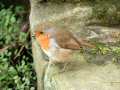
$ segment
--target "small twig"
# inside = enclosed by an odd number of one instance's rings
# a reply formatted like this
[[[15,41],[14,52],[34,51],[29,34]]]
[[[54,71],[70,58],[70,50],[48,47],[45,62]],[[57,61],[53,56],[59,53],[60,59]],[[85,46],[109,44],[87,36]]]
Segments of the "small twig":
[[[0,49],[0,53],[4,53],[3,52],[10,47],[7,46],[5,47],[4,47]]]
[[[24,44],[20,49],[16,56],[15,55],[14,60],[18,57],[24,48]]]

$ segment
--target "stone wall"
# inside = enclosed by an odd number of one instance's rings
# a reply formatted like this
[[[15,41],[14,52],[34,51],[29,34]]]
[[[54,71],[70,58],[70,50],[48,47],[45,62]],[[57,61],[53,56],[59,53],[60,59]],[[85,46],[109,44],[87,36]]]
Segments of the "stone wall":
[[[68,69],[63,72],[60,72],[61,70],[58,65],[56,65],[50,66],[48,64],[47,58],[41,50],[35,39],[33,39],[32,42],[33,47],[33,51],[34,63],[37,74],[38,86],[38,90],[89,90],[120,90],[120,68],[119,64],[115,64],[111,61],[113,56],[109,55],[108,56],[104,55],[89,56],[91,55],[87,53],[81,53],[78,55],[76,55],[76,61],[68,65]],[[47,22],[51,21],[54,22],[54,25],[60,27],[66,27],[73,33],[80,37],[82,37],[91,40],[96,37],[100,42],[107,37],[103,38],[102,36],[108,35],[105,32],[109,33],[114,32],[119,32],[119,28],[114,28],[97,25],[88,26],[88,22],[89,24],[91,22],[89,18],[91,17],[92,13],[92,7],[83,4],[79,2],[82,0],[60,0],[58,3],[57,0],[47,0],[52,2],[42,2],[39,0],[31,0],[31,8],[30,19],[31,33],[33,33],[36,26],[40,23]],[[48,70],[47,66],[49,66],[49,68]]]

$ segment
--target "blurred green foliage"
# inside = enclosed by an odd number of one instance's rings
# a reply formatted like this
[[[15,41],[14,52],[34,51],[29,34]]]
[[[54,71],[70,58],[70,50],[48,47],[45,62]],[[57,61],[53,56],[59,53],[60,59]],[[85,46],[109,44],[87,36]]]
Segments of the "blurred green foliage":
[[[20,13],[18,12],[25,11],[23,6],[11,6],[7,8],[6,8],[3,6],[5,5],[0,3],[0,90],[35,90],[36,88],[36,76],[35,72],[33,68],[33,60],[31,52],[31,44],[30,40],[29,31],[26,33],[21,31],[21,25],[24,20],[24,17],[17,14]]]
[[[26,52],[27,50],[22,51],[16,58],[15,56],[16,54],[15,53],[17,50],[17,48],[10,48],[6,50],[5,49],[4,53],[1,53],[0,56],[0,88],[3,90],[35,90],[36,84],[36,80],[35,73],[33,69],[32,62],[32,56],[31,56]]]
[[[100,24],[105,25],[111,26],[118,25],[120,24],[120,0],[90,0],[91,5],[93,8],[92,19],[97,19],[97,23],[99,21]]]
[[[1,40],[0,45],[1,46],[6,44],[7,45],[17,42],[25,42],[26,36],[27,35],[23,32],[20,32],[20,26],[22,19],[22,15],[21,17],[17,17],[16,14],[18,12],[22,10],[25,10],[21,7],[17,6],[16,8],[10,7],[7,9],[3,9],[5,8],[1,9],[0,14],[0,42]]]
[[[95,58],[96,56],[100,56],[105,57],[103,56],[109,57],[111,58],[108,59],[105,60],[108,61],[106,60],[110,61],[109,60],[110,59],[110,60],[113,64],[120,64],[120,44],[118,45],[110,45],[96,42],[95,43],[96,48],[91,49],[89,50],[85,50],[84,52],[89,54],[89,56],[91,56]],[[91,60],[93,59],[88,59],[89,64],[90,63],[93,63],[100,64],[100,65],[105,63],[97,63],[94,61]],[[101,60],[99,59],[98,59],[99,61]]]

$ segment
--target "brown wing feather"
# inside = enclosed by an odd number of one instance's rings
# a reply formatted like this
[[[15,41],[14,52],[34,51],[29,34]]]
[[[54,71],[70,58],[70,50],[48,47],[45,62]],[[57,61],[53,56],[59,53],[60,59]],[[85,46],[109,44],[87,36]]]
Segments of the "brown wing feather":
[[[61,48],[70,49],[74,49],[74,50],[82,48],[81,47],[81,46],[78,40],[77,42],[76,40],[73,36],[71,32],[65,31],[60,31],[56,33],[56,40],[59,45]]]

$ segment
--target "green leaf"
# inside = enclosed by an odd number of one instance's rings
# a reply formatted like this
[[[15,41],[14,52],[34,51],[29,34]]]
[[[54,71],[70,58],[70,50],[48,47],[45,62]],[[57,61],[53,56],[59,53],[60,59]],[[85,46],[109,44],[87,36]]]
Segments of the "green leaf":
[[[14,15],[12,15],[10,21],[12,22],[10,23],[15,23],[16,21],[16,19]]]

